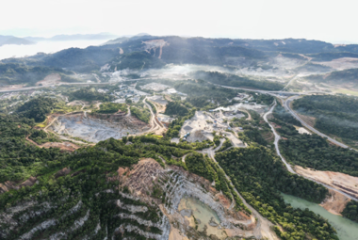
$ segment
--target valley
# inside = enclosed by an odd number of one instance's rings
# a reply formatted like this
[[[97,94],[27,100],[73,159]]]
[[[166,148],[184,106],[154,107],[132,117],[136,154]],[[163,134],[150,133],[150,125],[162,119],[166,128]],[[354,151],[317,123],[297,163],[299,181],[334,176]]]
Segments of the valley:
[[[224,239],[354,239],[354,230],[358,225],[358,154],[356,150],[356,120],[357,100],[355,96],[336,94],[337,83],[345,91],[355,91],[355,52],[346,57],[349,47],[336,48],[324,42],[326,48],[310,50],[313,43],[291,39],[285,41],[285,52],[280,47],[283,42],[194,38],[160,37],[145,35],[85,49],[68,49],[52,54],[1,60],[0,68],[0,238],[7,239]]]

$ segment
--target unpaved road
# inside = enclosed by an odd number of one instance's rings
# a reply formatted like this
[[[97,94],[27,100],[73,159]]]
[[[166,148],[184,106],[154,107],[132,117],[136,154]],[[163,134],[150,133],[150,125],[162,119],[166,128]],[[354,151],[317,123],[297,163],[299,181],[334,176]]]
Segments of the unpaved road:
[[[140,133],[131,135],[129,136],[136,136],[151,133],[161,133],[165,131],[165,129],[162,125],[157,122],[156,117],[151,107],[146,101],[147,97],[146,96],[143,100],[143,102],[148,109],[150,110],[151,116],[149,123],[151,126],[151,128],[145,132]]]
[[[297,175],[301,176],[306,179],[317,183],[327,188],[328,189],[330,189],[340,193],[349,198],[353,200],[358,201],[358,199],[340,190],[321,182],[307,176],[304,176],[296,173],[292,168],[286,161],[280,152],[279,145],[278,143],[281,137],[277,133],[271,123],[267,120],[267,116],[272,113],[272,112],[276,106],[276,101],[275,99],[274,104],[268,112],[264,114],[264,119],[269,125],[275,136],[275,142],[274,140],[276,152],[277,154],[285,165],[286,165],[287,170],[293,174],[297,174]]]
[[[291,115],[299,121],[301,122],[301,124],[311,131],[320,136],[327,139],[328,140],[333,143],[343,148],[350,148],[350,147],[328,136],[324,134],[312,127],[301,119],[296,113],[292,108],[291,110],[290,103],[293,101],[301,97],[299,96],[293,96],[295,97],[286,98],[288,99],[284,100],[284,106],[291,114]]]
[[[257,224],[255,229],[254,230],[255,237],[258,239],[265,238],[263,239],[277,240],[279,239],[276,235],[272,229],[272,226],[274,226],[270,221],[263,217],[250,205],[246,202],[246,201],[237,190],[235,187],[233,189],[238,195],[242,201],[245,206],[250,210],[255,217],[257,221]],[[205,154],[206,153],[216,164],[217,162],[215,158],[215,151],[219,149],[220,149],[221,146],[223,142],[221,142],[219,146],[215,149],[212,147],[208,149],[205,149],[201,152]],[[232,184],[230,179],[226,174],[219,164],[218,165],[219,167],[225,174],[226,179]]]
[[[266,123],[268,123],[271,129],[274,134],[275,138],[274,143],[277,155],[281,158],[282,161],[285,165],[288,171],[294,174],[295,174],[295,172],[290,165],[290,163],[289,165],[283,156],[282,156],[280,152],[278,143],[281,138],[280,135],[278,135],[275,129],[269,121],[268,122],[267,116],[272,113],[277,104],[276,100],[275,100],[273,105],[268,112],[265,113],[263,117]]]
[[[226,88],[235,89],[245,90],[254,92],[258,92],[263,94],[267,94],[271,95],[275,97],[280,97],[275,94],[290,94],[295,95],[295,96],[287,98],[288,99],[283,99],[283,105],[291,114],[294,117],[299,121],[300,121],[303,126],[320,136],[324,138],[327,138],[327,140],[343,148],[350,148],[351,150],[355,150],[344,144],[322,133],[316,129],[312,127],[302,120],[290,107],[290,103],[294,100],[300,98],[301,96],[315,94],[315,93],[319,93],[330,94],[326,92],[313,91],[311,92],[301,92],[299,93],[295,92],[277,91],[273,91],[259,90],[243,88],[226,86],[214,84],[214,85]]]

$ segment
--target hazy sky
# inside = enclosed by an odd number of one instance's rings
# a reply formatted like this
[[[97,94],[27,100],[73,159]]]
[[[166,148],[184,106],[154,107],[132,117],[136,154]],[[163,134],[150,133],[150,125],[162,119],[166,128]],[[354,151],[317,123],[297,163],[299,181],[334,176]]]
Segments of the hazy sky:
[[[170,35],[243,38],[302,38],[323,40],[331,42],[345,42],[358,43],[358,34],[356,30],[358,1],[353,0],[244,0],[132,0],[17,0],[2,0],[0,12],[0,35],[30,36],[51,36],[57,34],[92,33],[109,32],[120,35],[131,35],[141,33],[148,33],[152,35]]]

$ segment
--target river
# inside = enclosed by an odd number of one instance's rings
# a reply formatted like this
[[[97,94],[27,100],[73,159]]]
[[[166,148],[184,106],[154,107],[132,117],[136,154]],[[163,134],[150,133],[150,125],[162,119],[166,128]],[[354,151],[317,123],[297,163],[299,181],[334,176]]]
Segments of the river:
[[[358,240],[358,223],[356,223],[340,216],[335,215],[330,213],[318,204],[306,201],[300,198],[296,197],[290,195],[282,194],[283,198],[284,198],[285,202],[291,204],[292,207],[304,209],[307,208],[315,213],[320,215],[324,218],[328,220],[328,221],[336,230],[338,236],[340,240]]]

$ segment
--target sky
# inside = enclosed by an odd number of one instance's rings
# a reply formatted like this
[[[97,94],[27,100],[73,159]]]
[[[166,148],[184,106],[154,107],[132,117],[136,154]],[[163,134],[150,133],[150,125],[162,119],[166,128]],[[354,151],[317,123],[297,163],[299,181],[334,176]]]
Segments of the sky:
[[[140,33],[162,36],[162,35],[195,36],[218,38],[241,38],[264,39],[301,38],[320,40],[335,43],[358,43],[358,34],[355,27],[357,16],[358,1],[352,0],[219,0],[98,0],[2,0],[0,12],[0,35],[12,35],[20,37],[29,36],[39,36],[48,37],[59,34],[78,34],[107,32],[119,35],[134,35]]]

